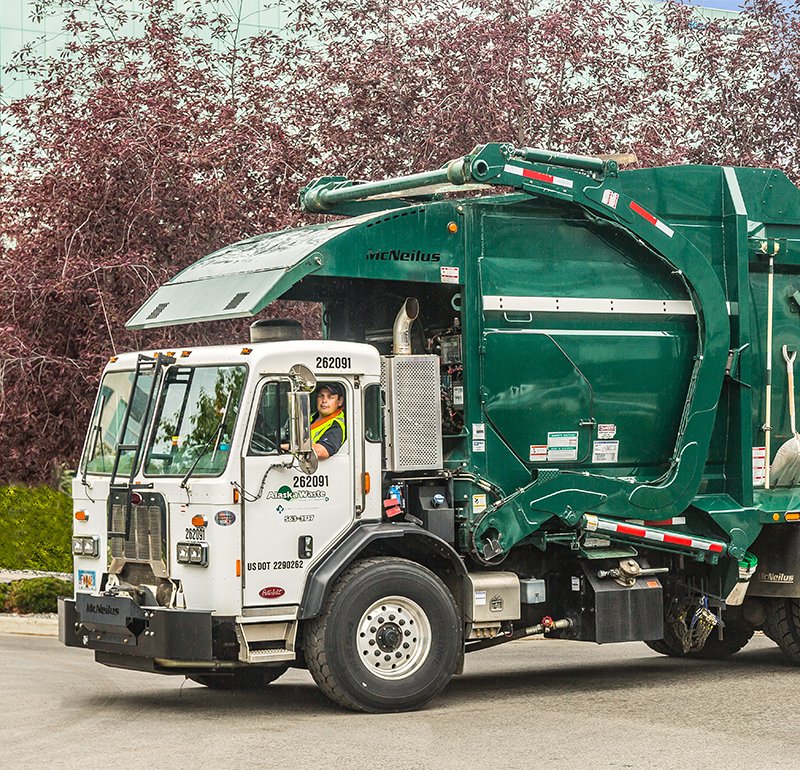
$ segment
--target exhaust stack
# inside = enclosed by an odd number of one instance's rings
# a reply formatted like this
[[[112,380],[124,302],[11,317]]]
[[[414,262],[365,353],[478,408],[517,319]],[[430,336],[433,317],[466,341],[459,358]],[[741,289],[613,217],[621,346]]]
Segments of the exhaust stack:
[[[407,298],[396,317],[393,328],[393,351],[394,355],[411,355],[412,351],[411,338],[411,326],[418,316],[419,312],[419,302],[414,298]]]

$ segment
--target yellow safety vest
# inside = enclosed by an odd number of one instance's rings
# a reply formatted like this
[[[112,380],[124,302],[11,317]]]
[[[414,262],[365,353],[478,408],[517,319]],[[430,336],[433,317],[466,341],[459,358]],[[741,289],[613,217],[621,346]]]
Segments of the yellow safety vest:
[[[340,409],[332,415],[328,417],[315,420],[311,426],[311,439],[313,444],[319,443],[320,438],[324,435],[325,432],[335,424],[340,424],[342,432],[342,443],[344,443],[346,432],[343,409]]]

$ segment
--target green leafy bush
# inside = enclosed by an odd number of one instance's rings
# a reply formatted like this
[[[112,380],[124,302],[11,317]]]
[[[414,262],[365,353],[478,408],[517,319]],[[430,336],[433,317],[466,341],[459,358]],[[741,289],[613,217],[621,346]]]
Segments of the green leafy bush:
[[[65,572],[72,572],[71,540],[72,524],[72,505],[70,497],[64,493],[45,486],[34,488],[11,486],[0,488],[0,568],[20,570],[25,569]]]
[[[5,607],[11,588],[11,584],[7,583],[0,583],[0,612],[4,611]]]
[[[15,581],[11,585],[6,604],[9,611],[24,613],[50,613],[57,612],[57,600],[59,596],[72,596],[73,591],[71,583],[54,577],[40,577]]]

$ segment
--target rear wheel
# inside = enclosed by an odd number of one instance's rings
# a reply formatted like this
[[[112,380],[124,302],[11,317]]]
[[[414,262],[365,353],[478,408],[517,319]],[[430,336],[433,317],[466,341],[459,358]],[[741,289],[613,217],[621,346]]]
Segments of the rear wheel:
[[[263,688],[283,675],[288,670],[288,665],[265,667],[239,668],[223,673],[213,673],[189,676],[188,678],[211,689],[220,690],[246,690]]]
[[[717,660],[728,658],[743,648],[753,636],[755,630],[753,626],[741,618],[731,610],[723,615],[724,626],[723,631],[723,638],[720,639],[717,630],[712,630],[700,650],[684,651],[682,642],[673,629],[670,617],[665,618],[664,635],[662,639],[645,642],[650,648],[659,653],[672,657],[680,657],[692,659]]]
[[[777,643],[781,650],[793,663],[800,664],[800,600],[789,598],[775,598],[767,604],[765,632],[767,636]]]
[[[680,644],[675,645],[674,643],[670,644],[666,639],[663,638],[658,640],[648,640],[644,643],[651,649],[660,654],[672,657],[685,657],[687,653],[684,653]]]
[[[729,619],[725,619],[725,625],[723,629],[723,638],[719,639],[716,631],[712,631],[701,650],[690,653],[688,657],[700,659],[713,660],[725,659],[741,650],[750,640],[754,634],[755,629],[745,621]]]
[[[316,682],[326,695],[342,706],[358,711],[381,712],[413,710],[423,705],[444,689],[458,665],[461,653],[462,635],[460,616],[452,596],[440,579],[425,567],[403,559],[384,557],[363,560],[352,565],[338,580],[320,616],[309,622],[304,633],[304,649],[308,666]]]

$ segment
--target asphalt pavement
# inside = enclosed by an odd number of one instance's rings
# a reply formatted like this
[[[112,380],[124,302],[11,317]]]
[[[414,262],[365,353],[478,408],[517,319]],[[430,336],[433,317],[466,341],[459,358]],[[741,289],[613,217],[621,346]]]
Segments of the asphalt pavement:
[[[214,692],[184,679],[108,668],[95,664],[91,652],[61,647],[55,638],[0,635],[0,708],[5,715],[0,728],[0,768],[108,768],[113,767],[184,768],[365,768],[525,768],[545,765],[549,768],[798,768],[800,734],[795,730],[800,669],[789,666],[773,643],[760,635],[729,662],[684,661],[659,656],[639,642],[603,646],[554,640],[519,641],[467,656],[466,670],[427,709],[410,714],[364,715],[343,711],[322,697],[307,672],[292,670],[262,691],[242,693]]]

